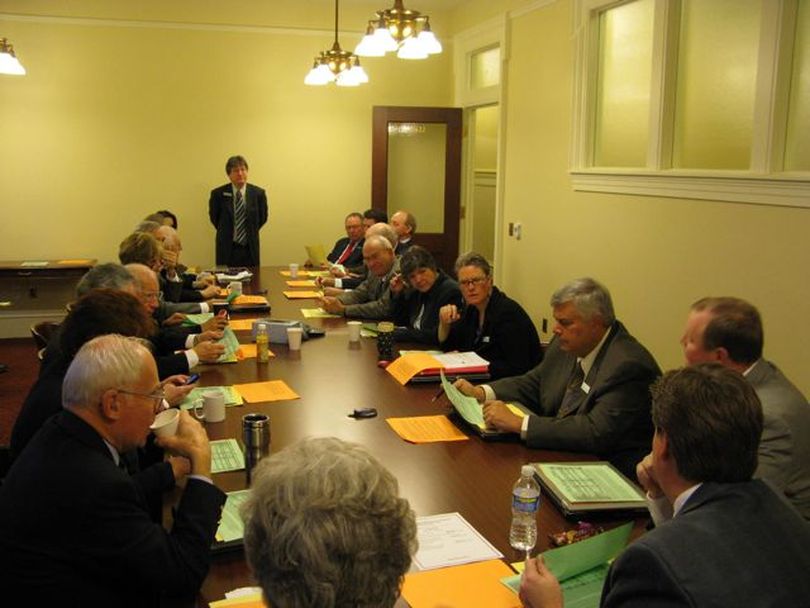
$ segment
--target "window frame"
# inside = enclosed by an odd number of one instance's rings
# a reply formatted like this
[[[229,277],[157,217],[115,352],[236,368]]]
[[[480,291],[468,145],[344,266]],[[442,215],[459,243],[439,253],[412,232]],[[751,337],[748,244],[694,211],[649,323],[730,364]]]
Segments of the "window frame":
[[[810,171],[783,171],[794,35],[792,28],[796,24],[797,0],[763,0],[757,66],[757,74],[750,162],[748,170],[737,171],[723,170],[675,169],[671,168],[681,0],[654,0],[653,47],[647,163],[645,167],[603,167],[593,165],[599,43],[599,16],[602,11],[624,4],[633,0],[577,0],[574,23],[575,55],[573,130],[569,173],[574,190],[737,202],[810,208]]]

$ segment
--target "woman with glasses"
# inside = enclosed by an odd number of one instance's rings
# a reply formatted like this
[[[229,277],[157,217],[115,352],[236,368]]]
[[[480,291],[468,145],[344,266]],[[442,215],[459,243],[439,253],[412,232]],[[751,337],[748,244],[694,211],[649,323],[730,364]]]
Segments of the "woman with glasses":
[[[439,314],[438,341],[444,351],[474,351],[489,362],[490,376],[494,379],[522,374],[536,366],[542,358],[539,336],[529,316],[521,306],[493,285],[490,265],[484,257],[473,251],[460,256],[456,262],[455,268],[465,305],[460,308],[452,304],[441,307]]]

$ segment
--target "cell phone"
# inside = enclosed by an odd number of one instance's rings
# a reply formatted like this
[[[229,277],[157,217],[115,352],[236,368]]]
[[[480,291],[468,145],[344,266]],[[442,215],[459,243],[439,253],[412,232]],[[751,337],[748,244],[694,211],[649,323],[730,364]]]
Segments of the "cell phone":
[[[188,377],[187,381],[183,384],[187,385],[192,384],[198,381],[200,377],[200,375],[196,373]]]

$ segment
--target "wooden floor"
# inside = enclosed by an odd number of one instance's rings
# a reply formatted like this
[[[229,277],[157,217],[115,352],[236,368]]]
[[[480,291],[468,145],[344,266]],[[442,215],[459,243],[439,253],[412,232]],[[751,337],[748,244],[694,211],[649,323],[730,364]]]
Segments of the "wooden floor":
[[[35,345],[32,338],[14,338],[12,339],[0,339],[0,363],[8,365],[8,371],[0,374],[0,446],[8,445],[13,425],[23,401],[27,395],[39,372],[39,362]]]

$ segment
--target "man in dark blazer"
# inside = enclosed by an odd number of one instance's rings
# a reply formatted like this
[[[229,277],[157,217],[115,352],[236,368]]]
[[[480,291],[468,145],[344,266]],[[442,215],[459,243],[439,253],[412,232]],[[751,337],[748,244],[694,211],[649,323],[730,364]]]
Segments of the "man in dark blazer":
[[[91,606],[157,606],[168,597],[191,599],[197,594],[209,568],[210,550],[226,495],[211,483],[211,450],[205,431],[187,412],[181,412],[176,436],[158,438],[157,443],[175,456],[169,463],[161,462],[132,476],[122,468],[121,454],[144,445],[163,399],[154,360],[147,349],[132,339],[110,334],[94,339],[82,347],[67,370],[63,386],[63,411],[45,424],[13,465],[0,488],[0,580],[6,592],[25,598],[30,605]],[[149,508],[184,475],[189,474],[169,533],[149,516]]]
[[[357,212],[353,212],[346,216],[344,224],[347,236],[337,240],[332,250],[327,256],[327,260],[344,268],[353,268],[363,264],[362,250],[364,233],[363,216]]]
[[[260,253],[259,230],[268,220],[268,203],[265,191],[261,188],[247,183],[248,163],[243,156],[232,156],[227,160],[226,171],[231,183],[212,190],[209,201],[209,217],[216,230],[216,264],[234,267],[258,267],[261,262]]]
[[[751,479],[757,465],[758,444],[763,425],[763,413],[756,393],[741,375],[718,364],[702,364],[668,372],[653,388],[652,414],[655,426],[651,455],[638,474],[651,500],[664,501],[674,508],[675,516],[634,542],[614,561],[603,588],[601,607],[609,608],[810,606],[810,528],[792,507],[765,482]],[[540,560],[532,559],[527,565],[521,588],[521,598],[530,608],[563,606],[557,583]]]
[[[555,322],[555,337],[539,365],[525,374],[495,381],[490,384],[476,387],[460,379],[456,384],[462,391],[484,403],[484,417],[489,426],[505,431],[520,433],[529,447],[593,453],[612,462],[621,471],[632,478],[635,473],[635,464],[648,452],[651,433],[649,385],[660,375],[660,370],[650,353],[616,320],[610,295],[606,288],[592,278],[573,280],[556,291],[551,300]],[[516,401],[527,407],[533,414],[522,418],[511,412],[503,402]]]

